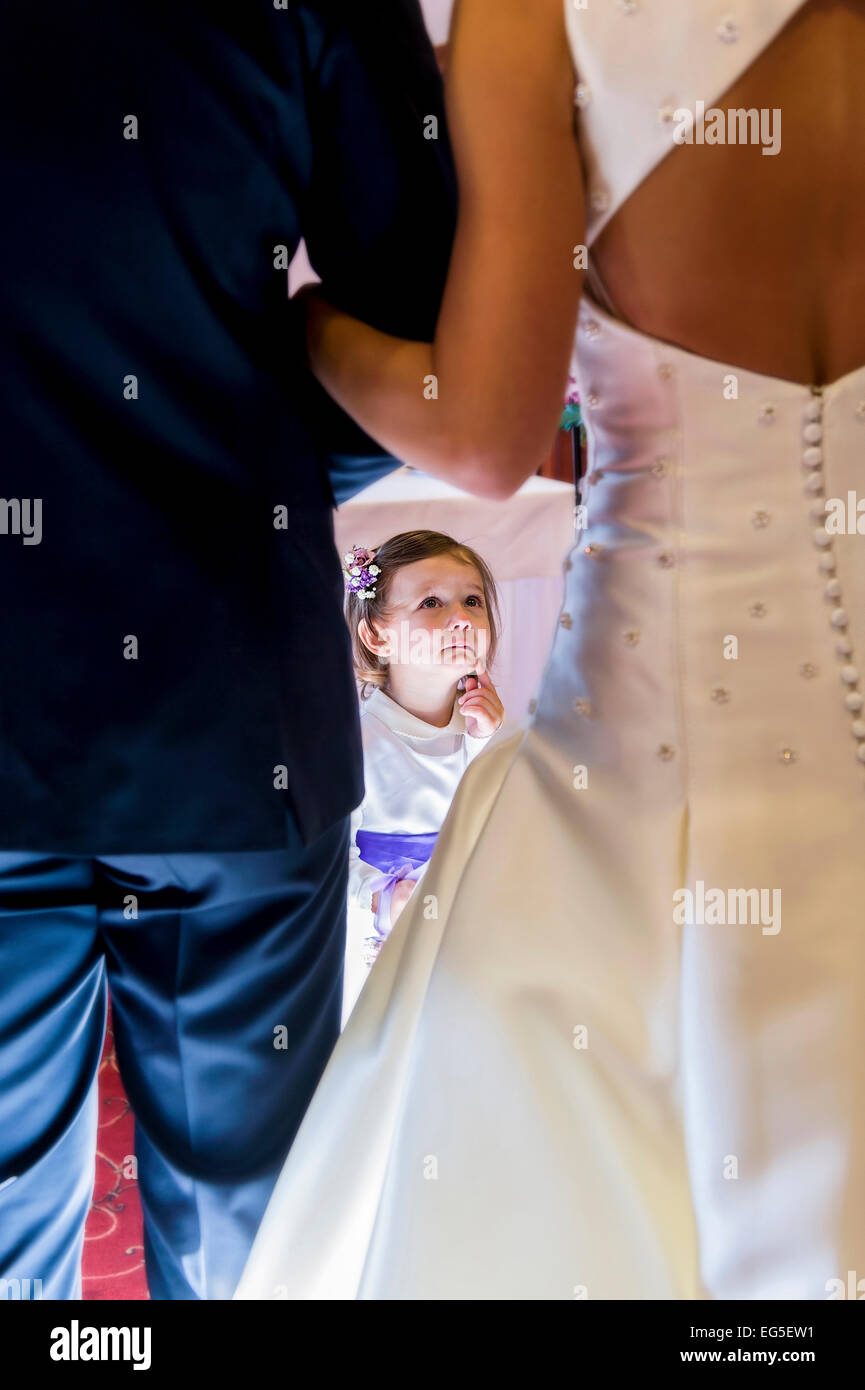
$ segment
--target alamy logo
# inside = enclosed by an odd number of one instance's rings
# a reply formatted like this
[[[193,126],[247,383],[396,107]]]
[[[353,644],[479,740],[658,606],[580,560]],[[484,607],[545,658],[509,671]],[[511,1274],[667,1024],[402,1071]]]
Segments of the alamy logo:
[[[70,1327],[57,1326],[51,1332],[50,1358],[57,1361],[132,1361],[134,1371],[149,1369],[151,1364],[151,1328],[146,1328],[80,1326],[78,1320],[72,1320]]]
[[[706,888],[704,880],[696,880],[694,892],[687,888],[676,889],[673,895],[674,907],[673,918],[676,925],[761,925],[763,935],[776,935],[781,929],[781,889]]]
[[[436,628],[411,630],[410,621],[402,619],[398,627],[383,627],[380,632],[385,644],[382,654],[391,662],[407,665],[454,665],[465,664],[468,655],[486,661],[489,647],[489,633],[483,629],[476,630],[470,637],[465,633]]]
[[[4,498],[0,497],[0,535],[14,535],[22,537],[22,543],[26,545],[38,545],[42,538],[42,499],[30,499]]]
[[[781,108],[733,108],[726,110],[712,106],[707,110],[704,102],[698,99],[693,112],[688,108],[676,108],[671,117],[675,123],[673,138],[677,144],[762,144],[762,154],[772,156],[778,154],[781,148]]]
[[[848,1270],[846,1282],[840,1278],[829,1279],[824,1285],[829,1301],[840,1300],[860,1301],[865,1300],[865,1278],[858,1280],[856,1271]]]
[[[0,1278],[0,1301],[26,1301],[42,1299],[42,1278]]]
[[[846,502],[841,498],[826,498],[826,516],[823,524],[828,535],[854,534],[865,535],[865,498],[859,500],[855,491],[848,489]]]

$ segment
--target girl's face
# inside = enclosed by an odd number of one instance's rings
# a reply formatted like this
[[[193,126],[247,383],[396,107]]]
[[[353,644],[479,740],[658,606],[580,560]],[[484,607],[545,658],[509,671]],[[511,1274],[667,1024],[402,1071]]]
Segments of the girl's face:
[[[487,658],[490,639],[489,621],[481,576],[473,566],[450,555],[441,555],[402,566],[393,577],[389,588],[387,625],[383,633],[387,640],[388,658],[391,665],[440,668],[452,682],[476,668],[477,657]]]

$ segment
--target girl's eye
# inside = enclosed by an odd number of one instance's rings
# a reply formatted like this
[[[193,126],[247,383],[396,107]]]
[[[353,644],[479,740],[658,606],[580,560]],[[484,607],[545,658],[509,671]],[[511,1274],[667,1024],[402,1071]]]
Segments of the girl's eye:
[[[440,600],[435,596],[429,596],[420,603],[420,608],[425,608],[431,604],[436,606],[440,606]],[[466,602],[476,606],[483,607],[483,600],[480,596],[472,594],[467,597]]]

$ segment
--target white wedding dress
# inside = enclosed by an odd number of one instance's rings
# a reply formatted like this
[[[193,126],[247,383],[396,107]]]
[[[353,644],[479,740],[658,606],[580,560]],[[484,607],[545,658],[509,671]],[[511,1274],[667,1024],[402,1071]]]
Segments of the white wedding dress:
[[[387,943],[329,1064],[274,1193],[237,1294],[239,1298],[539,1299],[823,1298],[865,1265],[865,720],[856,661],[865,659],[865,541],[855,534],[828,535],[822,504],[865,485],[865,367],[818,391],[699,357],[624,326],[586,297],[580,313],[576,367],[588,432],[587,527],[566,559],[563,607],[538,699],[524,731],[495,739],[466,772],[424,879]],[[793,0],[739,3],[733,27],[708,0],[609,3],[566,9],[579,77],[579,128],[589,181],[589,241],[673,143],[657,108],[720,96],[800,6]],[[694,893],[694,908],[676,913],[682,888]]]

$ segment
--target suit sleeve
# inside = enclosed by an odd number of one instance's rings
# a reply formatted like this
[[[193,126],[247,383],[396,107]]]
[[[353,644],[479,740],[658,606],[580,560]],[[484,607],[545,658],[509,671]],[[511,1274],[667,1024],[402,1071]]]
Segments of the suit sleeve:
[[[302,208],[302,229],[311,263],[328,298],[340,308],[383,331],[413,340],[432,341],[446,278],[456,220],[456,183],[444,112],[444,94],[438,67],[417,0],[378,0],[368,5],[335,1],[315,8],[324,25],[310,74],[308,116],[312,155],[311,175]],[[399,465],[346,416],[315,383],[315,406],[331,439],[331,477],[337,502]]]
[[[309,111],[313,166],[302,226],[311,262],[328,297],[342,309],[390,334],[431,342],[445,283],[455,227],[456,184],[445,118],[443,86],[417,0],[377,0],[375,5],[338,5],[338,20],[316,66]]]

